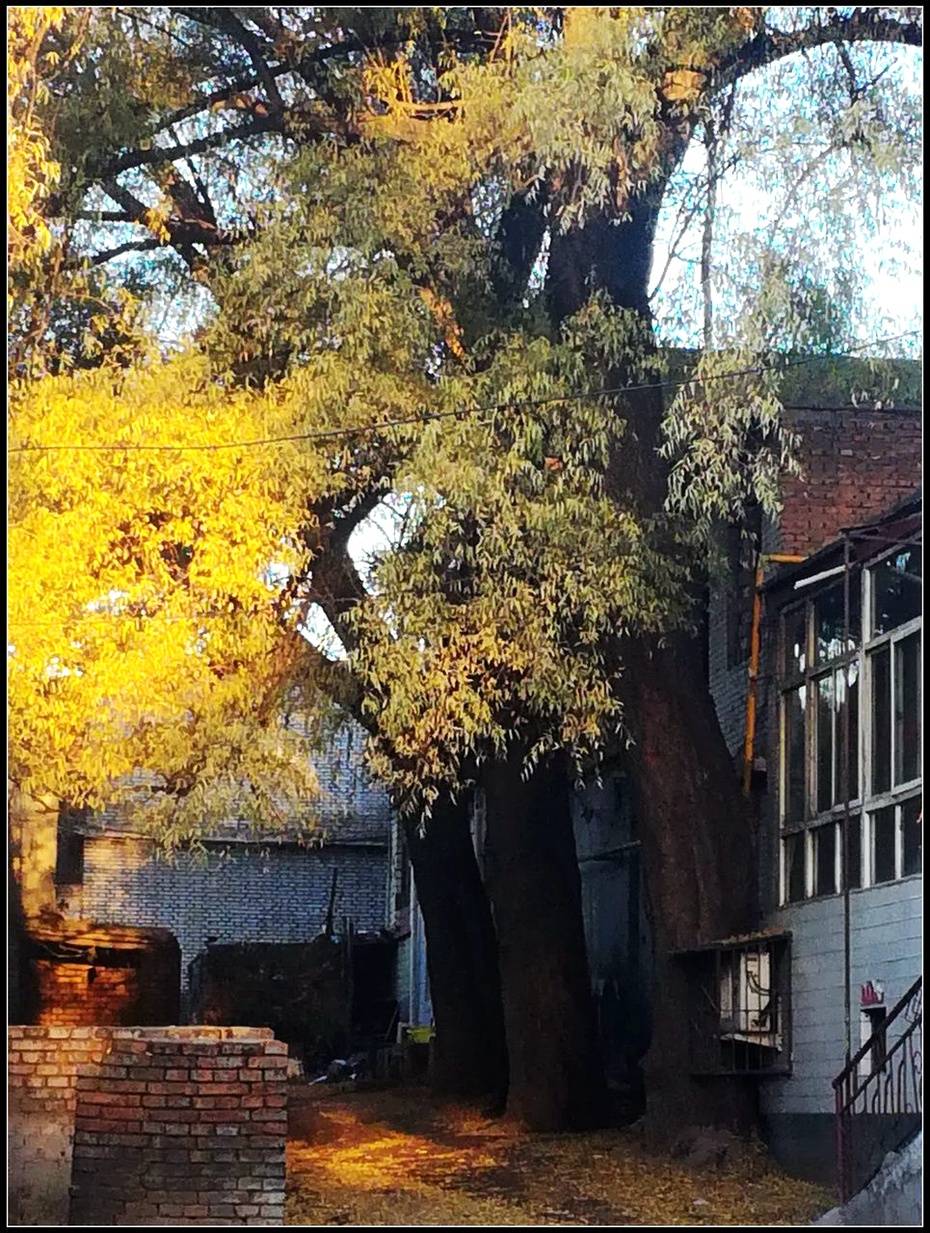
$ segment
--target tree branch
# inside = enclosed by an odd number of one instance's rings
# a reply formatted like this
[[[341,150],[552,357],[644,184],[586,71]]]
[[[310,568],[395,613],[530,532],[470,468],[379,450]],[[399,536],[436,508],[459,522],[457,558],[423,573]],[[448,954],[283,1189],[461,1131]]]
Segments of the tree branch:
[[[384,475],[374,487],[360,497],[354,506],[335,521],[326,543],[338,551],[346,549],[351,535],[373,512],[391,489],[390,475]]]
[[[219,103],[227,102],[261,84],[262,77],[255,75],[236,79],[172,113],[159,123],[156,132],[161,132],[182,121],[203,113]],[[305,78],[313,69],[340,55],[363,51],[363,46],[353,39],[326,47],[317,49],[301,58],[296,64],[284,63],[268,66],[268,73],[275,79],[292,74]]]
[[[230,247],[243,237],[236,234],[218,229],[208,220],[171,217],[164,222],[170,237],[168,242],[156,239],[153,244],[146,242],[145,247],[174,246],[190,267],[194,261],[191,245],[200,244],[210,248]],[[105,192],[122,207],[128,217],[124,221],[147,227],[148,208],[132,193],[113,179],[109,179],[102,186]],[[117,254],[117,249],[103,259],[108,260]],[[129,250],[123,245],[123,251]],[[101,263],[95,259],[94,264]]]
[[[885,16],[885,10],[877,8],[857,8],[847,17],[833,10],[827,21],[814,23],[798,31],[784,32],[763,29],[719,63],[712,76],[712,87],[718,89],[776,61],[799,52],[830,44],[868,42],[893,43],[914,46],[922,46],[922,27],[918,20],[901,21]]]
[[[124,223],[131,223],[135,221],[126,211],[95,210],[83,210],[76,212],[73,216],[76,221],[89,221],[97,223],[107,222]]]
[[[245,50],[265,91],[270,106],[280,123],[284,113],[284,104],[278,89],[275,76],[270,69],[258,38],[242,24],[233,9],[218,8],[178,8],[179,12],[192,20],[231,37]]]
[[[498,299],[508,306],[517,302],[526,294],[529,278],[539,254],[546,228],[547,189],[543,185],[532,200],[528,193],[515,193],[502,213],[497,235],[498,248],[492,276]]]
[[[310,573],[313,601],[318,603],[335,630],[346,650],[350,652],[357,649],[358,639],[348,617],[352,610],[367,597],[367,592],[346,547],[333,549],[328,545],[314,560]]]
[[[160,241],[153,237],[146,240],[127,242],[115,248],[94,255],[90,260],[91,266],[98,266],[129,252],[138,252],[152,250],[163,246]]]

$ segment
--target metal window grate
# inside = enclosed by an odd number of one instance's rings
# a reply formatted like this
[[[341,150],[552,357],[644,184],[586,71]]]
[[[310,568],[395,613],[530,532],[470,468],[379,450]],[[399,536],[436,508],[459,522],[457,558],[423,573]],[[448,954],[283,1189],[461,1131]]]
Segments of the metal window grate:
[[[690,1039],[692,1073],[699,1075],[776,1075],[790,1073],[790,934],[779,934],[727,940],[679,955],[686,965],[689,985]]]

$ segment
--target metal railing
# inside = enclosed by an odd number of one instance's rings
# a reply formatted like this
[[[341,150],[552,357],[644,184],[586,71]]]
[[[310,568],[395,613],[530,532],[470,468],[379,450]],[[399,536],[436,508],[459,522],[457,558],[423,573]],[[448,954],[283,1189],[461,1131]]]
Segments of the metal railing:
[[[886,1154],[899,1148],[922,1125],[922,978],[918,978],[833,1081],[836,1116],[837,1171],[841,1202],[845,1202],[866,1185],[878,1170]]]

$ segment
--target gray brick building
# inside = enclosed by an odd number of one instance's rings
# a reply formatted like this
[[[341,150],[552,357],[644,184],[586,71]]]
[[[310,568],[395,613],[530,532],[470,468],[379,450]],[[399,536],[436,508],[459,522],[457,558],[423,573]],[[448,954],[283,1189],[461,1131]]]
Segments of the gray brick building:
[[[760,1101],[774,1152],[795,1170],[819,1178],[832,1174],[835,1162],[834,1078],[878,1030],[877,1044],[854,1068],[854,1084],[877,1098],[874,1116],[903,1112],[884,1105],[913,1103],[912,1088],[919,1078],[900,1049],[892,1088],[886,1088],[881,1066],[909,1019],[901,1013],[892,1024],[893,1009],[922,971],[921,499],[917,494],[882,517],[858,526],[849,537],[849,614],[844,607],[844,545],[840,539],[821,547],[801,564],[781,566],[764,584],[765,616],[761,670],[767,679],[762,745],[767,773],[759,786],[760,848],[759,898],[766,927],[790,936],[790,969],[783,974],[791,1056],[784,1058],[786,1072],[763,1081]],[[843,863],[848,815],[848,865]]]
[[[317,806],[321,827],[308,843],[290,837],[256,839],[245,824],[229,823],[204,843],[204,851],[167,859],[112,810],[72,826],[70,859],[59,863],[58,903],[67,918],[91,920],[99,923],[165,928],[176,937],[181,949],[182,1008],[187,988],[189,963],[211,942],[306,942],[322,932],[330,909],[337,933],[347,920],[358,933],[380,933],[388,926],[389,860],[393,822],[387,794],[367,775],[362,758],[364,735],[355,725],[343,726],[327,751],[315,760],[322,796]]]
[[[762,932],[782,940],[759,944],[768,989],[781,999],[779,1030],[766,1040],[768,1073],[758,1081],[765,1132],[775,1155],[791,1170],[821,1181],[834,1176],[837,1168],[834,1078],[878,1029],[878,1044],[852,1069],[870,1098],[877,1088],[884,1048],[891,1049],[905,1022],[903,1012],[886,1036],[881,1024],[922,971],[921,619],[919,366],[901,364],[900,381],[906,406],[888,407],[877,401],[849,405],[843,371],[794,394],[789,417],[799,436],[802,475],[784,480],[780,518],[754,527],[756,551],[801,557],[799,564],[764,562],[757,685],[757,728],[752,754],[753,803],[758,819],[758,900]],[[740,552],[733,532],[722,544],[728,568],[710,592],[707,669],[721,725],[738,770],[743,770],[755,553]],[[849,644],[844,646],[843,530],[855,527],[851,543]],[[849,868],[843,866],[846,793],[844,735],[848,730]],[[882,614],[876,607],[879,591],[898,606]]]

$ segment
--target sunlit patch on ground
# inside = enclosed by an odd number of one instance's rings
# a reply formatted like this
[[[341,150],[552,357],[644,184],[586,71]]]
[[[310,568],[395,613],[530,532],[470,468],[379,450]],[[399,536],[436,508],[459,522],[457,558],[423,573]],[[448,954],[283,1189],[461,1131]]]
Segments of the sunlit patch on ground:
[[[807,1224],[835,1202],[831,1191],[784,1176],[761,1152],[749,1148],[718,1170],[694,1172],[672,1158],[647,1153],[633,1130],[577,1135],[525,1135],[498,1121],[433,1104],[423,1089],[331,1095],[298,1088],[293,1092],[288,1153],[287,1224],[325,1225],[601,1225],[631,1224],[732,1225]]]

